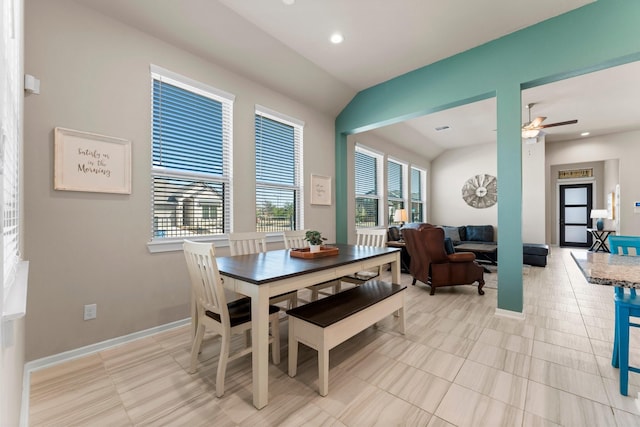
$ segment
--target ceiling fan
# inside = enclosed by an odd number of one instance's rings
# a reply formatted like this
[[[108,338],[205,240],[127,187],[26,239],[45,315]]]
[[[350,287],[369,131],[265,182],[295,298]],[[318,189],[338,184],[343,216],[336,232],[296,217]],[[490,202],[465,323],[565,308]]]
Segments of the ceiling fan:
[[[533,142],[537,142],[537,138],[544,135],[542,129],[566,125],[574,124],[579,123],[577,119],[553,123],[546,124],[542,124],[546,117],[539,116],[532,120],[531,119],[531,109],[536,104],[532,103],[528,103],[526,107],[528,110],[529,121],[522,126],[522,138],[526,140],[533,140]]]

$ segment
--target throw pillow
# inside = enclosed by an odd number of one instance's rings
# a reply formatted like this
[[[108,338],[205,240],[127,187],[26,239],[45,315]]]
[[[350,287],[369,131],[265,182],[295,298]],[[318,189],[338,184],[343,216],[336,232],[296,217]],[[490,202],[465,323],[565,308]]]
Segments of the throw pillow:
[[[445,250],[448,255],[451,254],[455,253],[455,251],[453,243],[451,239],[447,237],[444,240],[444,242]]]
[[[454,245],[460,242],[461,240],[459,232],[458,227],[448,226],[442,226],[441,228],[443,229],[445,234],[445,238],[449,238],[453,243]]]
[[[467,240],[470,241],[489,242],[493,242],[493,226],[489,225],[466,225]]]
[[[388,241],[397,241],[401,240],[401,235],[400,230],[398,227],[394,226],[390,226],[388,229]]]

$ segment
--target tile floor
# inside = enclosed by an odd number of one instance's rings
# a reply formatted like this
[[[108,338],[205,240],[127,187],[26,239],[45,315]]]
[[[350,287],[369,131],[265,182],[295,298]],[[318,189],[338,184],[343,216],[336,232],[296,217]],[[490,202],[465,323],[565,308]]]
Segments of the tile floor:
[[[214,398],[218,339],[206,340],[198,373],[190,376],[186,371],[189,359],[189,327],[182,327],[35,372],[31,374],[29,424],[65,426],[187,425],[246,426],[375,426],[640,426],[640,415],[634,400],[640,390],[640,374],[630,373],[629,398],[619,395],[617,373],[610,365],[613,322],[612,288],[586,283],[567,249],[553,248],[546,268],[524,267],[525,321],[496,316],[496,274],[486,274],[485,296],[478,296],[476,288],[469,286],[440,289],[431,297],[425,285],[409,286],[406,336],[394,330],[396,319],[390,318],[365,331],[331,351],[329,395],[323,398],[317,394],[317,358],[314,351],[300,346],[298,377],[287,377],[287,321],[282,324],[282,361],[278,366],[270,365],[270,405],[259,411],[252,406],[250,356],[229,363],[224,398]],[[640,336],[632,336],[632,359],[640,366]],[[243,346],[243,337],[236,338],[233,345]],[[403,274],[403,283],[410,285],[411,277]]]

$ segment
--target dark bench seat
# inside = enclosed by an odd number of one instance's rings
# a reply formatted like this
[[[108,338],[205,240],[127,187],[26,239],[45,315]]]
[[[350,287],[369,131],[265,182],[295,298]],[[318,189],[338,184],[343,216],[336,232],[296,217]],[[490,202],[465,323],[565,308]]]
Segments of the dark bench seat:
[[[328,390],[329,350],[350,338],[375,323],[396,312],[399,314],[400,332],[404,334],[405,326],[404,303],[406,286],[393,284],[379,280],[371,280],[361,285],[299,307],[287,311],[289,327],[289,376],[295,377],[297,369],[297,361],[298,343],[300,342],[318,351],[319,381],[319,393],[323,396],[327,396]]]

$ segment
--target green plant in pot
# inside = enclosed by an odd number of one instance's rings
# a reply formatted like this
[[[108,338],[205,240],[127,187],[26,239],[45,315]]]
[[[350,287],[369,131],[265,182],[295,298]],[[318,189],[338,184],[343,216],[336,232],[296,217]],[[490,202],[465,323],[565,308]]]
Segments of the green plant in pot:
[[[311,230],[307,230],[305,236],[305,240],[309,242],[310,246],[310,252],[319,252],[323,241],[328,240],[323,237],[319,231]]]

